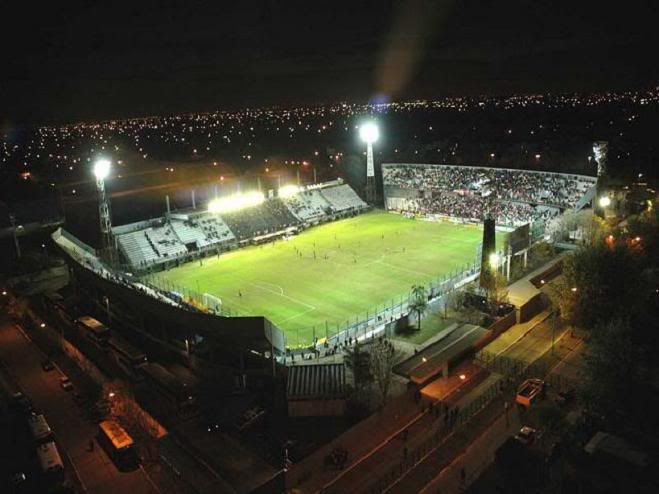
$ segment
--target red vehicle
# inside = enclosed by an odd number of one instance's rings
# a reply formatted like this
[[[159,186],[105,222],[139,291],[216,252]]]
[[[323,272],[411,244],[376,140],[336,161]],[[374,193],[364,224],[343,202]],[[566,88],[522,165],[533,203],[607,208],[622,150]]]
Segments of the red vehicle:
[[[545,387],[545,382],[538,378],[533,378],[531,379],[527,379],[519,388],[516,397],[516,403],[526,407],[529,407],[543,395]]]

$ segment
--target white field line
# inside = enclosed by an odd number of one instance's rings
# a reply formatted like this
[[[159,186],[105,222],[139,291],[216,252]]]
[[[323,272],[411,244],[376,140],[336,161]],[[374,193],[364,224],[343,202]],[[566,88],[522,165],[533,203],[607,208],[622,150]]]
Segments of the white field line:
[[[308,314],[308,313],[317,310],[314,308],[309,308],[309,309],[289,317],[278,322],[278,324],[282,324],[302,316]]]
[[[250,284],[255,287],[264,291],[269,292],[287,299],[311,309],[315,310],[317,308],[314,306],[306,303],[298,299],[289,296],[283,293],[280,293],[271,289],[264,287],[254,283]]]

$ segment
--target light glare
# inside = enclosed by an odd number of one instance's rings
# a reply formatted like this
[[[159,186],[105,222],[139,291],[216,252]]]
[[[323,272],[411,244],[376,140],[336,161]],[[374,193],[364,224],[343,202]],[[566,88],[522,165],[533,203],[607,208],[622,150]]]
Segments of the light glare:
[[[215,199],[209,202],[208,207],[208,211],[212,213],[225,213],[243,209],[261,204],[265,199],[262,193],[256,191],[251,192],[241,193],[226,197]]]
[[[291,197],[295,195],[300,192],[300,188],[298,186],[294,185],[286,185],[279,188],[278,192],[278,196],[281,198],[286,198]]]
[[[100,159],[95,162],[93,172],[96,178],[101,180],[106,178],[109,174],[111,165],[110,161],[106,159]]]
[[[599,203],[600,207],[605,208],[611,205],[611,200],[608,196],[604,196],[599,199]]]
[[[371,144],[377,141],[379,137],[379,131],[378,127],[375,123],[371,122],[366,123],[361,125],[359,129],[360,137],[366,144]]]

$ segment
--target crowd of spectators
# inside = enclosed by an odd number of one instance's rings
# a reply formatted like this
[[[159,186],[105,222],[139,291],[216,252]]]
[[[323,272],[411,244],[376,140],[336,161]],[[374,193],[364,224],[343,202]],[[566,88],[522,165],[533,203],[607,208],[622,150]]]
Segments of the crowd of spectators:
[[[463,192],[465,197],[479,195],[485,198],[493,198],[498,201],[511,201],[565,208],[574,207],[578,201],[595,184],[596,178],[577,175],[518,170],[478,167],[434,165],[383,165],[383,181],[385,186],[437,192]],[[444,201],[454,202],[450,195],[441,195]],[[471,209],[467,206],[455,205],[459,209]],[[459,211],[456,216],[463,216]]]
[[[481,196],[475,195],[461,195],[449,192],[441,192],[430,198],[407,199],[399,200],[396,204],[396,209],[405,212],[427,215],[442,215],[472,221],[480,222],[489,216],[493,217],[498,225],[517,226],[530,222],[539,221],[545,221],[559,214],[560,210],[556,208],[543,206],[534,206],[527,203],[489,200]]]

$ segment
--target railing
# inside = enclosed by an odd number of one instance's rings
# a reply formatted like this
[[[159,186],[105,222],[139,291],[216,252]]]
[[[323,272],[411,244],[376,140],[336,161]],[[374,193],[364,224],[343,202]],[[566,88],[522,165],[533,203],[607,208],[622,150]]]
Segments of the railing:
[[[379,494],[386,491],[437,450],[440,445],[498,397],[506,393],[511,393],[512,389],[504,380],[496,381],[482,393],[462,409],[448,409],[438,416],[428,432],[427,438],[419,445],[405,454],[400,462],[392,467],[383,475],[372,483],[363,492],[370,494]]]

